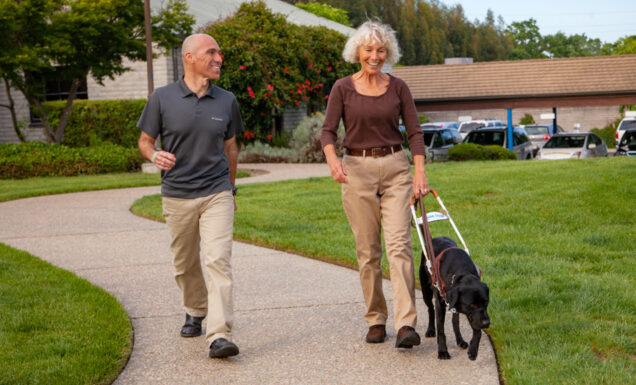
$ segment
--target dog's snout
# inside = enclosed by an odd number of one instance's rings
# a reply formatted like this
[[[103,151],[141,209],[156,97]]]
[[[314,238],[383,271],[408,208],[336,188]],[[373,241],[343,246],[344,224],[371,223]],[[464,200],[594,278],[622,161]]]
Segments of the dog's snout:
[[[490,325],[490,321],[489,319],[486,319],[482,320],[482,329],[485,329],[489,327]]]

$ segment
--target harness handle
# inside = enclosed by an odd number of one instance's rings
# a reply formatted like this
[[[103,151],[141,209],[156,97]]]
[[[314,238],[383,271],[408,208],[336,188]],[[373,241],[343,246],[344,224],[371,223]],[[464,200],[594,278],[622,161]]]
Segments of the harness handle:
[[[446,300],[446,287],[440,275],[439,269],[438,256],[434,254],[434,249],[432,243],[432,238],[426,214],[426,211],[422,194],[420,192],[418,196],[415,200],[415,207],[419,202],[421,217],[422,217],[421,230],[424,240],[425,256],[429,259],[430,265],[429,271],[431,276],[431,281],[438,289],[445,302]],[[434,189],[430,189],[430,191],[436,199],[438,195]]]

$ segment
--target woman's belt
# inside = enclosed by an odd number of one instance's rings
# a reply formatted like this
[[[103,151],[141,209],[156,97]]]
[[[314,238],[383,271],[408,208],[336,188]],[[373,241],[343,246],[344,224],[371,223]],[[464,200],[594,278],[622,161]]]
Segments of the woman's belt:
[[[364,149],[354,149],[346,148],[345,154],[353,156],[360,156],[383,157],[387,155],[392,154],[396,152],[402,151],[402,145],[394,145],[392,146],[376,147]]]

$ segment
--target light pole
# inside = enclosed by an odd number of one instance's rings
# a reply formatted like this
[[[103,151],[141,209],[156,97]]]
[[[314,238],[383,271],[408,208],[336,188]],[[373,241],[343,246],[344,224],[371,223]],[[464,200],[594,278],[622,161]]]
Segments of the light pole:
[[[148,97],[154,91],[153,77],[152,49],[151,15],[150,10],[150,0],[144,0],[144,13],[145,25],[146,47],[147,74]]]

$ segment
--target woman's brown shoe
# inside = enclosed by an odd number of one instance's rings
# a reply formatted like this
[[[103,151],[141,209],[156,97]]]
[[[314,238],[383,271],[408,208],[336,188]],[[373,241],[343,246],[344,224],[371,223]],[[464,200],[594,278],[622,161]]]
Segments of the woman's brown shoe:
[[[379,325],[374,325],[370,327],[366,336],[366,342],[369,343],[383,343],[386,337],[386,330],[385,325],[377,324]]]
[[[415,345],[420,345],[420,338],[419,334],[415,330],[415,329],[409,326],[404,326],[399,329],[397,336],[396,343],[396,348],[411,348]]]

